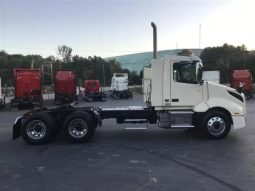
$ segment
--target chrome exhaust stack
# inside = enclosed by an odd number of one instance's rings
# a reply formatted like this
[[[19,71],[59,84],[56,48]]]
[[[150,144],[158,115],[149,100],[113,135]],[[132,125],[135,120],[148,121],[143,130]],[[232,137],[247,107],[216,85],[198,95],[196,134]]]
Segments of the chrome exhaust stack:
[[[153,29],[153,58],[156,59],[157,57],[157,27],[155,23],[153,22],[151,22],[151,25]]]

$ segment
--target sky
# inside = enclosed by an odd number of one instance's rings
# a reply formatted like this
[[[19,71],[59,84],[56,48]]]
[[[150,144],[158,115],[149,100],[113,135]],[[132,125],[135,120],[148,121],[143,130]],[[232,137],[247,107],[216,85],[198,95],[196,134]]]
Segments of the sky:
[[[45,57],[50,55],[57,56],[57,47],[60,45],[67,45],[73,49],[73,55],[77,54],[84,57],[95,56],[107,57],[142,52],[152,51],[152,29],[150,25],[151,21],[156,23],[158,30],[158,50],[189,48],[199,48],[199,25],[201,24],[201,35],[200,48],[216,46],[221,46],[225,43],[231,44],[235,46],[245,44],[248,50],[255,50],[255,13],[254,9],[255,5],[255,1],[249,0],[199,0],[195,1],[191,0],[179,1],[167,0],[133,0],[127,1],[119,0],[111,1],[107,0],[101,1],[71,0],[0,0],[0,50],[3,50],[10,54],[39,54]]]

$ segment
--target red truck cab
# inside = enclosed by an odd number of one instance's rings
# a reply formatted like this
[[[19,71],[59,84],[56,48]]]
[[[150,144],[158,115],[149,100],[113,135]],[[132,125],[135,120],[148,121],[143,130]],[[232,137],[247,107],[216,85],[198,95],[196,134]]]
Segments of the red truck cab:
[[[55,75],[55,104],[59,104],[70,103],[77,99],[76,92],[76,76],[74,72],[72,71],[57,71]]]
[[[83,87],[85,90],[84,89],[86,95],[87,92],[88,93],[95,93],[100,91],[100,85],[99,80],[85,80],[84,83]]]
[[[244,69],[246,70],[235,70],[232,72],[231,81],[231,87],[235,89],[239,89],[241,88],[243,93],[245,94],[246,99],[248,99],[252,97],[252,94],[253,84],[251,71],[248,69]]]
[[[99,80],[85,80],[83,84],[84,92],[84,100],[89,101],[97,101],[95,100],[101,101],[105,101],[106,99],[106,95],[105,93],[101,91],[100,84]]]
[[[11,107],[19,106],[17,107],[19,108],[24,107],[37,105],[41,106],[42,104],[42,96],[41,77],[41,73],[40,69],[14,69],[15,92],[15,97],[11,101]]]

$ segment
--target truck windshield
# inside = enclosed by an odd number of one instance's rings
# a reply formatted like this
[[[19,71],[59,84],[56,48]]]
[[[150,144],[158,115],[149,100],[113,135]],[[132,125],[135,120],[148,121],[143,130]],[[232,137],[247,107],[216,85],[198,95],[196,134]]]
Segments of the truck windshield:
[[[185,83],[189,83],[194,84],[198,83],[197,68],[197,62],[178,62],[173,64],[173,80],[176,82]]]
[[[114,76],[118,77],[124,77],[126,75],[119,73]]]

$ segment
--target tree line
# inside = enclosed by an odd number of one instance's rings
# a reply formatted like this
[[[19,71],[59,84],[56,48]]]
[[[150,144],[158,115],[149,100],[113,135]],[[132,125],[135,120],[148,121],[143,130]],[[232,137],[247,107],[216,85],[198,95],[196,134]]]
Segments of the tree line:
[[[99,80],[101,85],[109,86],[110,84],[113,73],[122,73],[124,72],[129,74],[129,84],[131,85],[135,84],[139,85],[142,84],[142,71],[133,71],[131,72],[127,69],[123,69],[118,61],[114,60],[106,60],[97,56],[84,58],[78,55],[72,56],[72,48],[64,45],[58,47],[58,57],[51,56],[44,58],[39,55],[28,55],[26,56],[18,54],[10,55],[3,51],[0,51],[0,76],[2,80],[2,84],[8,86],[13,86],[13,68],[41,68],[41,65],[52,64],[54,73],[59,70],[71,70],[75,72],[80,83],[84,81],[84,80],[95,79]],[[213,47],[207,47],[202,51],[200,56],[204,66],[204,70],[220,70],[220,75],[221,83],[229,83],[231,74],[234,69],[251,69],[253,76],[255,73],[255,51],[248,51],[245,45],[239,46],[235,46],[224,44],[223,46]],[[44,85],[51,85],[52,81],[50,75],[44,75]]]
[[[141,75],[135,72],[131,72],[127,69],[123,69],[118,61],[114,60],[106,60],[100,57],[96,56],[92,57],[90,56],[86,58],[76,55],[72,56],[72,49],[64,45],[58,47],[58,57],[51,56],[44,58],[39,55],[29,55],[25,56],[20,54],[16,54],[10,55],[3,51],[0,51],[0,76],[2,80],[2,85],[13,86],[14,82],[13,73],[13,69],[18,68],[37,68],[41,69],[44,65],[52,65],[53,73],[54,75],[57,70],[70,70],[75,72],[78,81],[80,86],[84,80],[99,80],[102,86],[110,86],[113,73],[128,73],[130,85],[138,84],[142,84]],[[52,85],[52,77],[48,70],[43,76],[43,81],[44,85]],[[47,71],[47,68],[43,70]]]
[[[202,51],[200,56],[202,60],[204,66],[204,70],[210,71],[211,70],[219,70],[220,72],[220,79],[221,83],[229,83],[230,81],[233,70],[240,69],[250,69],[254,77],[255,71],[255,51],[248,51],[245,45],[237,46],[236,47],[231,45],[225,44],[222,46],[214,47],[210,47],[206,48]]]

